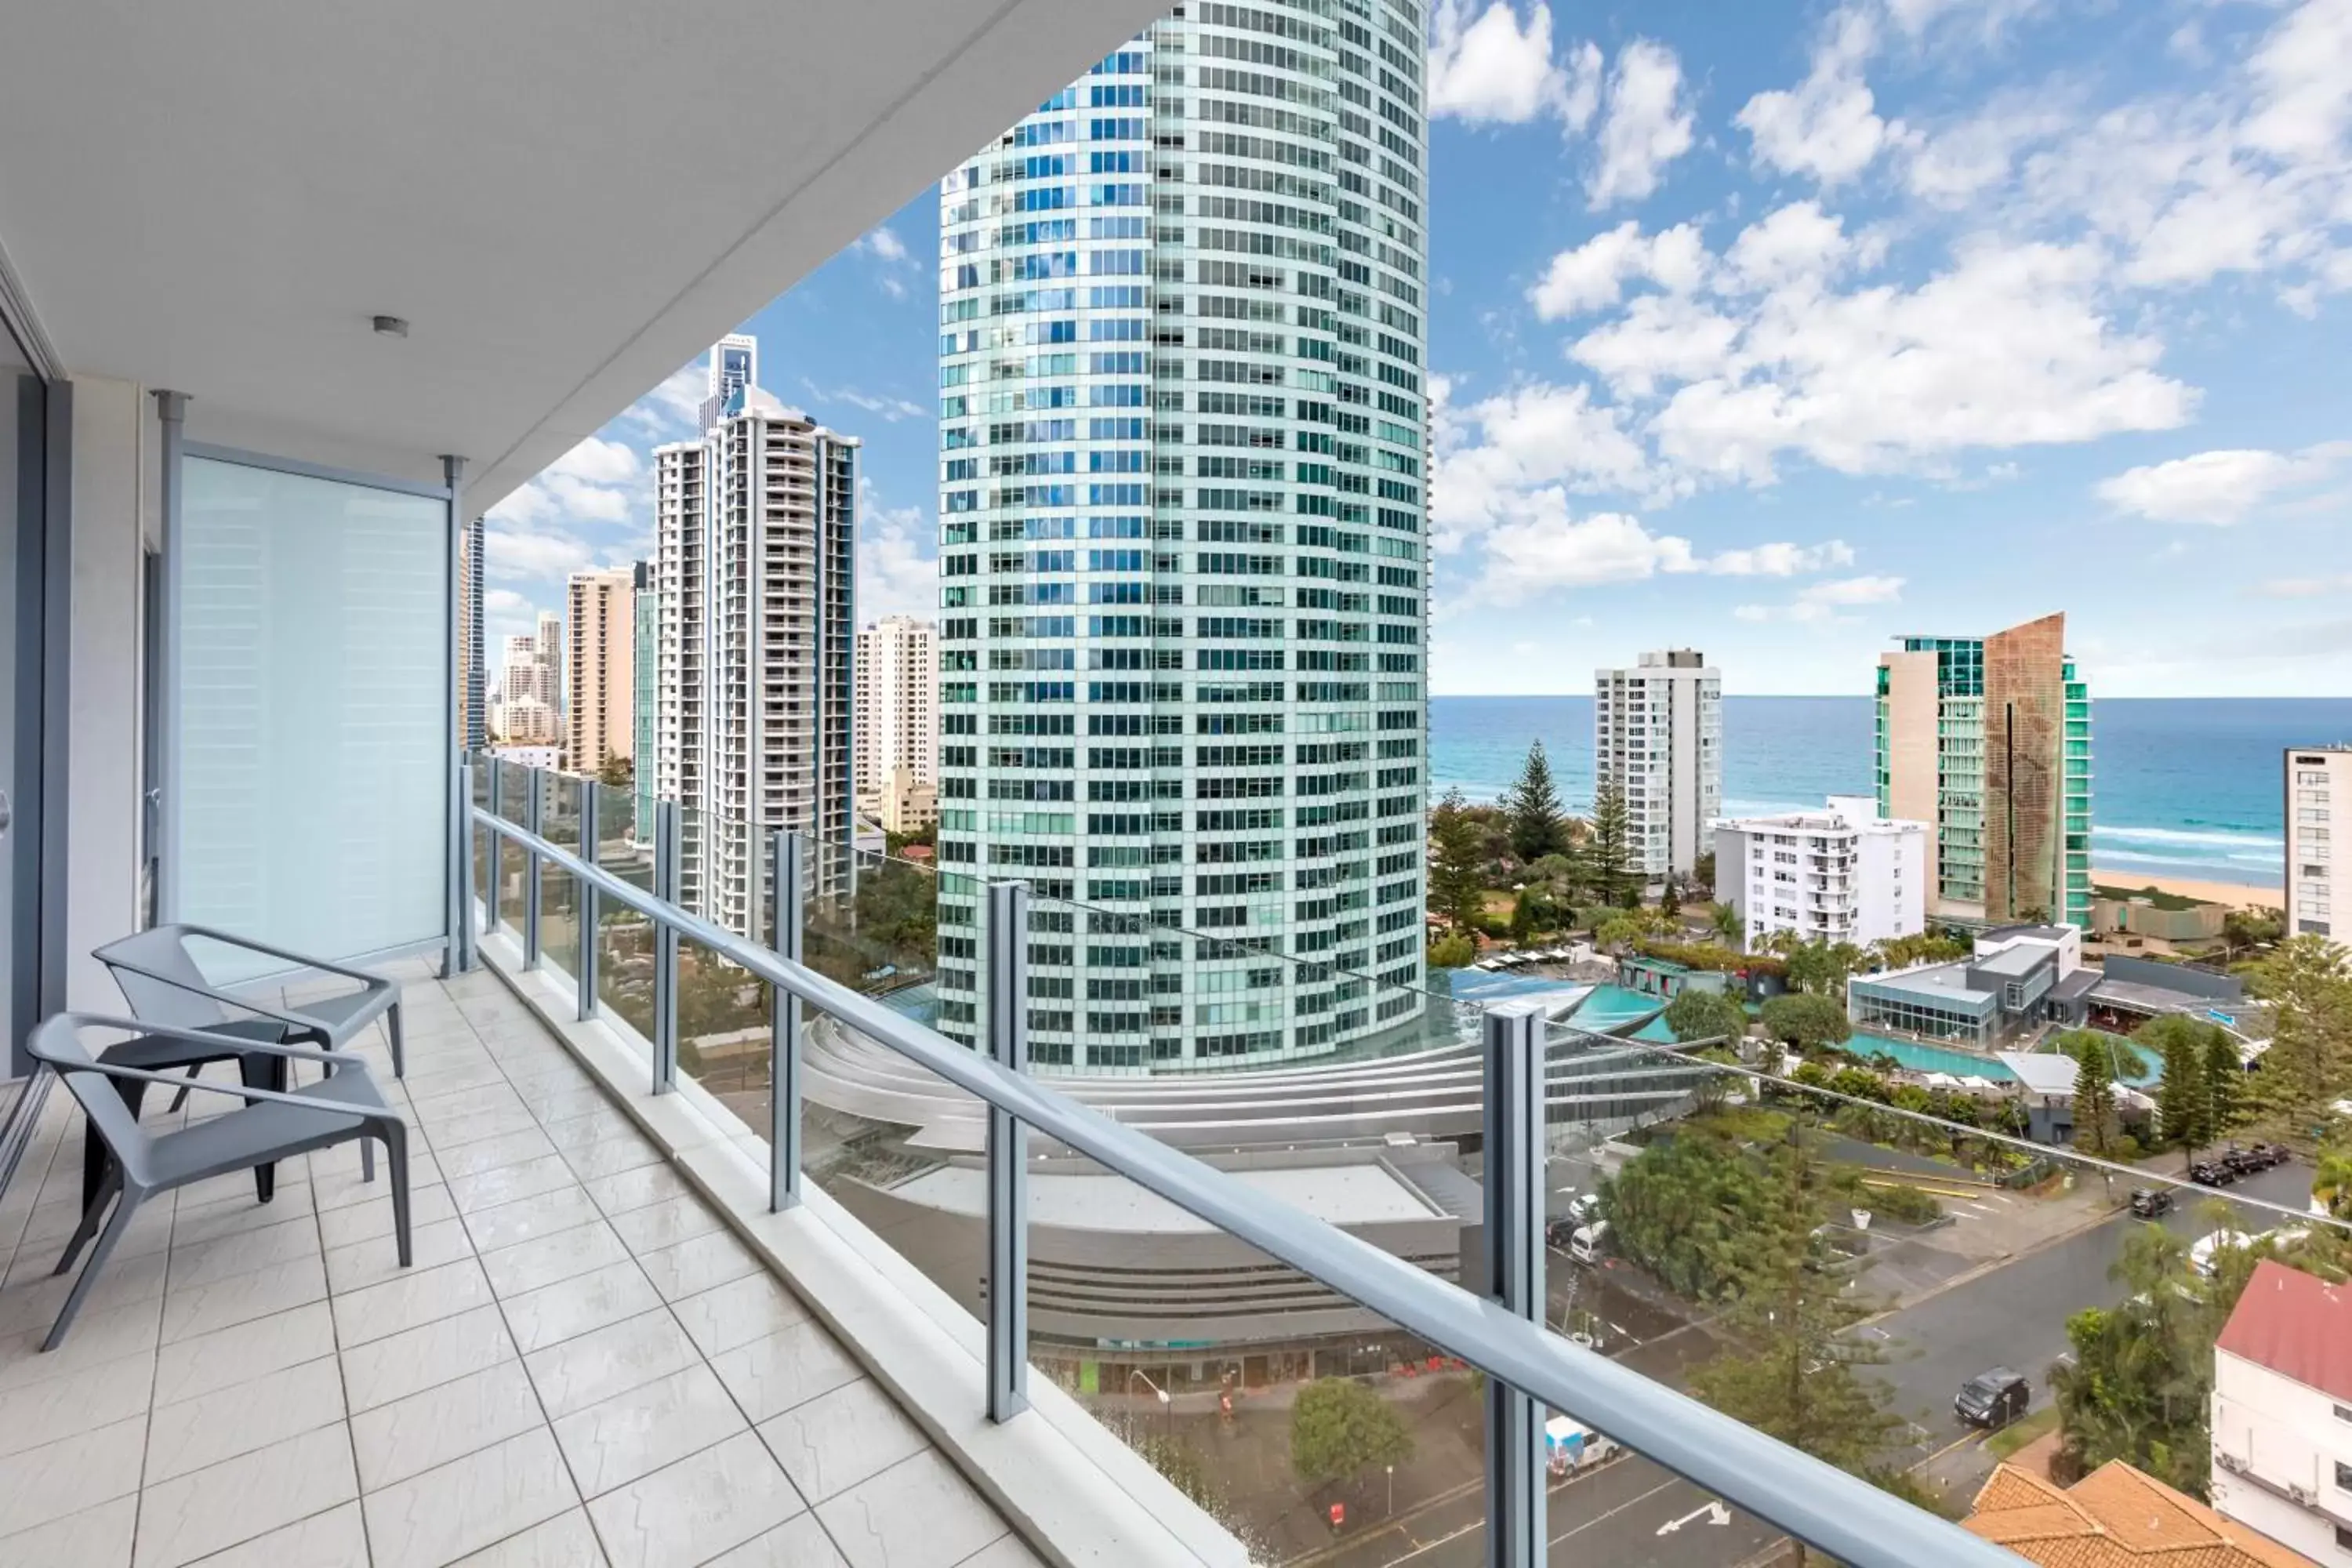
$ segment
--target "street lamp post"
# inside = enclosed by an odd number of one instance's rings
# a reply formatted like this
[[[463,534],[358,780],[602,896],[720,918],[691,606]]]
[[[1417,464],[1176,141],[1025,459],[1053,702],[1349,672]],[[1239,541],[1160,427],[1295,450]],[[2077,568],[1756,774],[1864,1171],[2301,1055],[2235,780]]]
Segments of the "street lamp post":
[[[1387,1505],[1384,1517],[1393,1517],[1393,1487],[1394,1465],[1391,1464],[1386,1467],[1387,1485]]]
[[[1130,1368],[1129,1387],[1139,1379],[1156,1396],[1167,1415],[1168,1436],[1173,1442],[1172,1395],[1156,1384],[1139,1368]]]

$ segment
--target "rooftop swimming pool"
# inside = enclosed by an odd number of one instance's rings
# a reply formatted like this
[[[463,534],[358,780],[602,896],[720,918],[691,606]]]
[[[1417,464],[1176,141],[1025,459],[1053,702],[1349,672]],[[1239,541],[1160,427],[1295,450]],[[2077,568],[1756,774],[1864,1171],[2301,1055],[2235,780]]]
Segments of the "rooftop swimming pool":
[[[1660,1011],[1664,1005],[1662,999],[1621,986],[1604,984],[1594,986],[1570,1016],[1569,1022],[1590,1029],[1611,1030]]]
[[[1941,1073],[1956,1077],[1974,1076],[2000,1082],[2014,1081],[2015,1076],[2007,1067],[1992,1058],[1957,1049],[1894,1039],[1857,1031],[1843,1045],[1843,1048],[1866,1060],[1879,1055],[1893,1058],[1900,1066],[1915,1071]]]

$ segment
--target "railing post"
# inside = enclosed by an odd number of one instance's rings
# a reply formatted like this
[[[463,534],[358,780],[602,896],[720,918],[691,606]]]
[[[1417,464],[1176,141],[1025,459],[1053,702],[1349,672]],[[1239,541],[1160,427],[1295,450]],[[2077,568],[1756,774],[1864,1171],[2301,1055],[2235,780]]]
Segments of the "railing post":
[[[597,893],[591,880],[582,878],[575,889],[575,925],[578,952],[575,966],[577,984],[577,1018],[584,1023],[596,1016],[598,977]],[[581,784],[578,837],[580,859],[592,869],[599,865],[596,826],[600,806],[600,785],[589,778]]]
[[[988,1113],[988,1415],[1001,1423],[1026,1409],[1026,1127],[1005,1110],[992,1105]],[[1013,1071],[1027,1071],[1027,886],[1018,882],[988,887],[987,963],[987,1048],[996,1065]]]
[[[541,960],[542,884],[541,861],[536,852],[524,853],[524,970],[538,970]],[[542,770],[530,769],[526,770],[527,794],[524,826],[534,836],[544,837],[546,775]]]
[[[475,903],[480,890],[476,884],[475,835],[486,831],[477,826],[473,794],[476,763],[470,760],[460,761],[459,800],[461,853],[459,868],[461,921],[457,931],[457,966],[459,973],[470,973],[478,967]],[[489,845],[495,847],[497,840],[495,833],[489,835]]]
[[[657,1095],[672,1092],[676,1089],[677,1058],[677,994],[680,945],[677,931],[666,922],[655,922],[656,952],[652,1091]],[[674,800],[656,803],[655,895],[673,906],[677,902],[681,882],[682,834],[678,805]]]
[[[1542,1014],[1533,1009],[1491,1009],[1484,1015],[1485,1292],[1513,1315],[1540,1323],[1544,1311],[1543,1194],[1545,1100]],[[1490,1376],[1486,1389],[1487,1560],[1492,1568],[1539,1568],[1546,1559],[1546,1490],[1541,1409],[1530,1395]]]
[[[800,1205],[803,1165],[801,999],[780,986],[773,986],[771,1073],[771,1209],[779,1212]],[[772,838],[772,904],[776,924],[774,948],[780,958],[797,966],[803,962],[803,844],[798,834],[787,829],[775,832]]]
[[[488,866],[488,884],[484,896],[485,933],[496,932],[499,922],[499,894],[505,839],[494,830],[486,829],[485,849]],[[501,785],[504,770],[495,754],[488,756],[487,812],[493,817],[500,816],[502,812]]]

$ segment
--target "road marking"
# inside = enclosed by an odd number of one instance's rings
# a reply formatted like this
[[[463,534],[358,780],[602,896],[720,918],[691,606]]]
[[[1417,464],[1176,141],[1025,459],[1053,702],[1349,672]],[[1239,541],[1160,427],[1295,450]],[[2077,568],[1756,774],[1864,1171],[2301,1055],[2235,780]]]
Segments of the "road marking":
[[[1633,1508],[1664,1491],[1678,1485],[1689,1484],[1678,1476],[1662,1483],[1634,1499],[1608,1510],[1551,1539],[1548,1544],[1556,1545],[1617,1515]]]

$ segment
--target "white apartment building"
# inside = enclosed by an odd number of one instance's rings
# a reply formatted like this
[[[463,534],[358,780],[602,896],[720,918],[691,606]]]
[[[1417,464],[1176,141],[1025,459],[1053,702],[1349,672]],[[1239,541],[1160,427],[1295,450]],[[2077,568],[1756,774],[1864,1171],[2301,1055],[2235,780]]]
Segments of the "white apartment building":
[[[2216,1345],[2210,1424],[2212,1505],[2218,1511],[2323,1564],[2352,1564],[2352,1291],[2274,1260],[2261,1261]]]
[[[558,748],[562,738],[559,716],[541,699],[527,692],[503,700],[499,706],[497,732],[503,742]]]
[[[1026,878],[1041,899],[1083,900],[1100,928],[1033,949],[1032,1059],[1082,1069],[1129,1069],[1321,1055],[1422,1013],[1426,707],[1424,78],[1427,17],[1416,0],[1349,0],[1348,5],[1194,5],[1152,26],[941,181],[940,1028],[970,1039],[981,998],[976,879]],[[1178,931],[1227,935],[1233,945],[1181,940]]]
[[[552,669],[540,660],[538,638],[526,633],[504,638],[504,654],[497,692],[499,702],[510,702],[520,698],[533,698],[551,709],[555,708]]]
[[[568,581],[569,635],[564,666],[572,698],[565,713],[565,748],[571,771],[593,776],[613,758],[633,755],[634,615],[635,569],[622,568],[572,574]]]
[[[1722,797],[1721,674],[1695,649],[1643,652],[1635,668],[1597,669],[1595,690],[1595,784],[1612,779],[1624,795],[1633,862],[1652,883],[1691,875],[1708,843],[1706,827],[1720,816]]]
[[[857,634],[855,677],[856,795],[861,804],[880,800],[897,770],[907,769],[918,784],[937,784],[939,674],[936,627],[933,622],[894,615],[863,626]]]
[[[2290,932],[2326,936],[2341,942],[2352,931],[2352,878],[2339,877],[2333,851],[2331,814],[2338,805],[2352,810],[2352,743],[2292,749],[2285,753],[2285,897]]]
[[[892,769],[874,796],[863,807],[874,822],[890,833],[911,833],[938,822],[937,784],[919,779],[911,768],[901,766]]]
[[[1715,898],[1738,910],[1750,952],[1774,932],[1788,931],[1802,941],[1845,942],[1859,945],[1924,931],[1927,884],[1928,824],[1879,817],[1872,796],[1831,796],[1822,810],[1719,821],[1714,828]]]
[[[770,904],[770,837],[780,827],[812,836],[821,850],[814,873],[821,890],[845,879],[854,817],[851,765],[856,440],[818,426],[757,386],[756,342],[732,335],[712,348],[701,437],[656,448],[656,589],[659,596],[656,784],[658,796],[682,805],[681,902],[744,935],[765,935]]]

